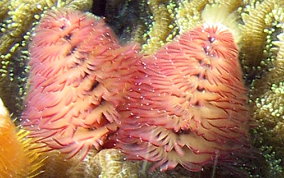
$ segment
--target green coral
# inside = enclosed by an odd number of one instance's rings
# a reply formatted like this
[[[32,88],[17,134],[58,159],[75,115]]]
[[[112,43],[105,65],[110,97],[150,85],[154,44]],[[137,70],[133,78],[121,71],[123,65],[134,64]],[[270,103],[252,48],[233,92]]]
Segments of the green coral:
[[[252,107],[253,115],[257,125],[257,135],[261,135],[262,142],[259,146],[262,151],[264,146],[275,152],[275,161],[269,159],[269,164],[276,164],[281,165],[283,170],[283,160],[280,162],[276,160],[283,159],[284,153],[283,147],[284,143],[284,81],[283,77],[284,73],[284,37],[284,24],[284,10],[283,5],[277,7],[267,14],[265,19],[266,27],[263,31],[267,34],[264,51],[265,57],[263,57],[259,65],[259,69],[263,69],[258,78],[255,78],[250,86],[250,103]],[[271,158],[270,154],[267,156],[265,151],[264,157]],[[281,169],[277,169],[275,172],[279,171]]]
[[[126,161],[124,156],[119,150],[115,149],[105,149],[97,153],[95,150],[91,150],[86,157],[82,160],[76,156],[70,159],[68,159],[62,154],[58,152],[54,151],[46,153],[48,157],[45,161],[45,166],[42,170],[45,172],[40,175],[41,178],[56,177],[84,178],[93,178],[97,177],[106,178],[138,178],[140,163],[130,161]]]
[[[173,25],[171,25],[173,21],[173,17],[171,14],[172,10],[173,12],[173,7],[170,1],[160,0],[149,0],[148,3],[153,16],[152,15],[153,22],[147,34],[148,38],[146,42],[142,47],[144,52],[150,54],[157,50],[158,49],[165,44],[165,42],[171,32],[173,28]]]
[[[128,161],[126,161],[124,156],[119,150],[113,149],[106,149],[101,151],[94,157],[97,164],[100,170],[99,178],[100,177],[106,178],[109,177],[126,178],[124,177],[138,178],[138,174],[139,164],[134,162]]]

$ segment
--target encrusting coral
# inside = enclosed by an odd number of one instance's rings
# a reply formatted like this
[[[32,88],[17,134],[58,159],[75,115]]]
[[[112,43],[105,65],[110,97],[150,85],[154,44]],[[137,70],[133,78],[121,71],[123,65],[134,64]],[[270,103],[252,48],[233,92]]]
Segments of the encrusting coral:
[[[148,33],[147,34],[149,37],[146,43],[148,45],[144,45],[143,50],[148,53],[152,53],[164,45],[164,40],[165,42],[170,33],[170,32],[171,31],[166,29],[171,28],[170,25],[173,21],[172,17],[173,18],[168,10],[167,6],[163,1],[165,0],[149,0],[148,2],[150,9],[150,10],[153,14],[153,20],[156,22],[152,24],[152,25]]]
[[[0,100],[0,177],[11,177],[15,178],[28,177],[32,177],[36,176],[41,173],[39,169],[43,166],[44,157],[39,150],[35,149],[41,145],[34,143],[34,140],[30,138],[26,138],[29,132],[20,128],[17,128],[11,119],[8,111],[5,107],[1,99]]]
[[[249,3],[243,10],[243,13],[241,13],[241,18],[244,24],[240,26],[242,35],[241,46],[241,60],[244,67],[244,71],[246,75],[246,78],[250,79],[263,72],[260,70],[257,69],[261,64],[261,60],[265,58],[264,49],[265,51],[266,40],[267,34],[264,29],[268,28],[272,24],[266,24],[265,22],[266,16],[274,10],[275,10],[279,7],[278,0],[266,0],[262,2]]]
[[[119,150],[115,149],[104,149],[94,156],[90,155],[89,155],[85,158],[89,160],[83,163],[86,167],[95,167],[99,169],[97,177],[107,177],[126,178],[124,177],[138,178],[139,168],[140,166],[138,162],[136,162],[126,161],[124,156]],[[84,169],[78,169],[78,174],[86,174],[88,170]],[[93,171],[91,168],[89,171]],[[91,175],[95,175],[93,174],[88,174]]]
[[[267,70],[260,79],[255,79],[252,84],[251,91],[251,103],[254,113],[254,117],[257,122],[257,128],[258,134],[262,134],[261,140],[256,140],[257,144],[260,145],[261,149],[265,150],[269,149],[275,152],[274,154],[276,158],[280,158],[280,164],[284,154],[283,148],[284,144],[283,142],[284,136],[283,128],[284,130],[284,101],[284,82],[283,78],[284,70],[284,57],[283,53],[284,49],[284,25],[283,27],[284,19],[284,7],[275,9],[270,13],[266,17],[266,21],[268,28],[265,30],[267,34],[267,40],[270,45],[266,46],[266,50],[265,52],[267,56],[263,61],[262,69],[266,66]],[[279,166],[273,166],[279,168],[273,172],[283,172],[283,165],[280,169]],[[271,162],[272,165],[277,163],[277,159]]]
[[[197,23],[199,23],[201,19],[201,13],[200,13],[209,2],[208,0],[194,0],[190,1],[181,1],[178,8],[177,7],[176,20],[177,26],[179,30],[181,33],[185,31],[189,30],[193,28],[197,25],[201,25]]]
[[[62,154],[57,151],[52,151],[47,153],[48,158],[45,160],[43,168],[44,172],[37,177],[44,178],[57,177],[80,178],[93,178],[97,177],[118,178],[138,178],[140,163],[136,162],[126,161],[124,156],[119,150],[115,149],[104,149],[98,153],[94,150],[90,151],[83,160],[76,156],[75,156],[70,159],[66,158],[66,155]]]
[[[0,19],[3,19],[7,14],[8,8],[7,4],[9,0],[2,0],[0,3]]]
[[[198,25],[201,25],[202,23],[201,13],[207,4],[211,4],[220,5],[229,12],[233,12],[244,3],[240,0],[232,0],[228,1],[220,0],[193,0],[191,1],[187,0],[179,1],[179,2],[172,0],[162,0],[158,1],[149,1],[148,4],[150,10],[149,11],[153,13],[151,17],[152,23],[149,23],[149,28],[145,30],[144,35],[135,35],[133,39],[136,41],[142,41],[144,42],[142,46],[143,52],[147,54],[151,54],[153,53],[166,43],[171,41],[177,35],[194,28]],[[147,38],[142,40],[141,38]]]

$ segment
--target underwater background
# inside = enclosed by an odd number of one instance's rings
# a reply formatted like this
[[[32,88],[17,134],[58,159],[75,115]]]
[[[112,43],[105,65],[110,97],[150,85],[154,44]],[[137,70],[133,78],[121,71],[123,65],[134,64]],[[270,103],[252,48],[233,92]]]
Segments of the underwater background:
[[[173,177],[261,177],[284,177],[284,156],[284,53],[284,0],[92,0],[0,0],[0,96],[3,102],[0,116],[0,177],[103,177],[107,178],[114,177]],[[103,18],[119,39],[120,44],[126,44],[130,42],[135,42],[141,45],[141,52],[145,55],[152,55],[166,44],[171,42],[177,36],[202,24],[202,11],[209,5],[217,5],[235,14],[240,36],[238,44],[239,52],[239,59],[242,69],[245,86],[248,90],[248,105],[251,117],[250,122],[250,141],[253,148],[243,155],[237,155],[235,163],[228,166],[219,165],[217,160],[213,165],[206,165],[201,171],[195,172],[189,171],[178,165],[175,169],[164,172],[157,170],[153,172],[147,171],[152,164],[146,160],[136,161],[126,160],[125,155],[117,149],[90,150],[83,160],[75,156],[70,159],[55,149],[47,152],[44,144],[35,142],[34,138],[29,137],[29,132],[21,126],[21,115],[25,107],[24,100],[28,92],[29,82],[28,78],[30,69],[28,62],[30,58],[28,48],[36,26],[45,13],[52,9],[58,9],[67,8],[90,13]]]

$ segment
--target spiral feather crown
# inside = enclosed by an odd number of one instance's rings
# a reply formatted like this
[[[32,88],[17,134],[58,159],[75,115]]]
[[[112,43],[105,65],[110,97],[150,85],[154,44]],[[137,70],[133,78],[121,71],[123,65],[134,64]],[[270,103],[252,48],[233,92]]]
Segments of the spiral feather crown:
[[[121,46],[118,43],[114,34],[110,28],[106,26],[103,20],[81,12],[69,9],[50,11],[43,18],[37,27],[29,49],[31,57],[30,64],[31,68],[29,77],[30,81],[30,86],[29,93],[26,99],[26,108],[22,116],[24,126],[31,131],[31,135],[38,138],[38,141],[45,143],[52,149],[58,149],[65,153],[68,153],[71,157],[77,154],[84,157],[91,148],[100,150],[109,134],[117,130],[117,125],[115,121],[119,118],[119,114],[116,109],[117,105],[122,102],[124,93],[131,82],[131,77],[133,72],[130,67],[137,59],[136,54],[137,47],[135,45]]]
[[[155,163],[153,169],[158,168],[162,171],[175,168],[179,164],[191,171],[200,171],[205,165],[212,164],[215,159],[225,162],[231,159],[230,154],[243,152],[248,142],[248,129],[249,113],[246,105],[247,101],[246,91],[242,79],[242,74],[238,60],[238,50],[231,32],[226,28],[217,24],[205,24],[183,34],[179,38],[163,47],[152,56],[145,57],[141,64],[139,77],[137,77],[136,84],[128,95],[129,103],[120,108],[125,114],[118,135],[120,143],[117,145],[127,154],[129,159],[147,160]]]

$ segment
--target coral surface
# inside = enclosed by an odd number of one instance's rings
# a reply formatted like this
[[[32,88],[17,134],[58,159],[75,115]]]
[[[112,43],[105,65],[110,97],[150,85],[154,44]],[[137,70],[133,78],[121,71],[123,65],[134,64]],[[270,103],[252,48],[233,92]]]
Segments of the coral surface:
[[[45,161],[45,164],[43,168],[44,172],[38,176],[41,178],[56,177],[81,178],[93,178],[97,177],[120,178],[124,178],[129,177],[134,178],[138,178],[139,168],[139,163],[135,163],[130,161],[126,161],[124,156],[119,150],[113,149],[104,149],[98,153],[94,150],[90,151],[87,155],[83,160],[76,156],[72,157],[71,159],[67,159],[65,154],[64,155],[59,152],[54,151],[46,153],[48,157]]]

